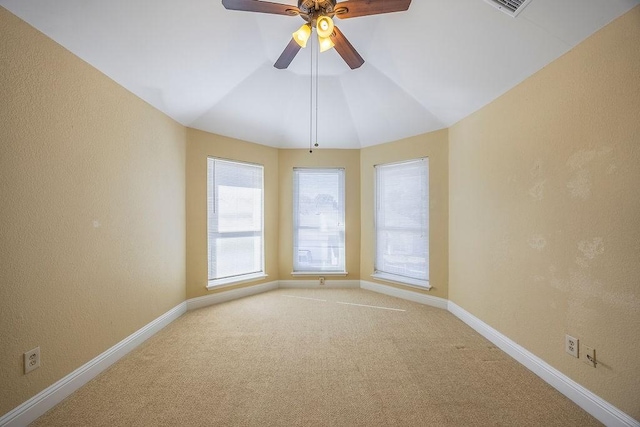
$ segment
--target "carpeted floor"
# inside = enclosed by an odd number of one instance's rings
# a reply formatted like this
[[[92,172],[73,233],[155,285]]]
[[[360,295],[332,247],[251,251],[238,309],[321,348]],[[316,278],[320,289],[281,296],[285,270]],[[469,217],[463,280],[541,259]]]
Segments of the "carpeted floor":
[[[281,289],[274,291],[190,312],[177,320],[32,424],[36,426],[474,426],[591,426],[600,424],[591,416],[446,311],[359,289]]]

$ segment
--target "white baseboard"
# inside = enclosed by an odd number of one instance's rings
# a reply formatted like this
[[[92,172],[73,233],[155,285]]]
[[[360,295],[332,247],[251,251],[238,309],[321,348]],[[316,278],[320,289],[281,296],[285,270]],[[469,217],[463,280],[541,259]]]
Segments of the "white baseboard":
[[[538,357],[454,303],[449,300],[447,309],[457,317],[527,368],[537,375],[605,425],[611,427],[615,426],[626,427],[640,427],[640,422],[636,420],[568,377]]]
[[[186,312],[186,301],[178,305],[88,362],[6,414],[0,417],[0,427],[20,427],[28,425],[107,368],[159,331]]]
[[[428,295],[421,293],[372,282],[361,280],[360,283],[360,288],[399,298],[447,310],[448,300],[441,298]]]
[[[288,289],[293,288],[316,289],[322,289],[324,288],[329,289],[358,288],[360,287],[360,280],[326,280],[324,285],[320,285],[318,279],[308,280],[300,279],[302,280],[283,280],[279,281],[279,287]]]
[[[190,299],[186,301],[186,306],[188,311],[213,305],[265,292],[278,288],[278,281],[274,281],[266,283],[239,288]]]

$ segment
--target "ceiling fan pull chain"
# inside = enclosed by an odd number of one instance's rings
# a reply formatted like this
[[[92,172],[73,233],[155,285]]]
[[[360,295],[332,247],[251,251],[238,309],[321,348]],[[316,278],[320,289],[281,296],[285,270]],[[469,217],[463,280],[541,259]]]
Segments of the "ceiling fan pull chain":
[[[310,110],[309,108],[310,114],[310,125],[309,146],[309,152],[312,153],[313,151],[312,147],[313,139],[313,38],[310,38],[311,45],[310,48]]]
[[[316,77],[315,75],[316,81],[316,96],[315,100],[316,102],[316,115],[315,119],[316,125],[316,140],[315,145],[316,149],[319,146],[318,141],[318,116],[319,82],[319,49],[316,49]]]

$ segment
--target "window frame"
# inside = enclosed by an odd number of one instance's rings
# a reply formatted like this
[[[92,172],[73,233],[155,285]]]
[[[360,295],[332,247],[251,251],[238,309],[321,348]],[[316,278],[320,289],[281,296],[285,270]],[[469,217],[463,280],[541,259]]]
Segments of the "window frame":
[[[265,254],[264,221],[265,199],[264,166],[260,164],[211,156],[207,156],[206,200],[207,200],[206,214],[207,268],[207,283],[206,288],[210,290],[222,287],[259,280],[267,277],[265,269]],[[220,277],[210,277],[210,266],[212,262],[212,249],[213,245],[210,240],[211,234],[222,234],[221,232],[215,231],[211,232],[212,225],[217,224],[218,218],[211,218],[219,212],[211,213],[211,201],[215,206],[219,206],[218,200],[219,192],[215,191],[217,187],[214,181],[215,177],[215,162],[223,162],[227,164],[235,164],[245,167],[251,167],[259,169],[261,182],[261,219],[259,231],[250,230],[225,232],[225,237],[248,237],[253,236],[260,237],[261,253],[259,270],[230,276]],[[210,174],[210,162],[214,161],[214,167],[213,178]]]
[[[374,273],[370,276],[378,280],[400,284],[408,286],[427,290],[431,289],[430,280],[430,264],[429,260],[430,252],[430,238],[429,234],[430,226],[430,193],[429,189],[430,185],[430,178],[429,157],[421,157],[402,161],[386,163],[374,165]],[[380,181],[379,172],[382,167],[406,165],[415,163],[421,161],[425,162],[426,172],[426,194],[425,203],[426,215],[427,223],[415,230],[422,230],[426,232],[427,255],[426,268],[426,279],[411,277],[383,270],[379,268],[378,250],[379,230],[379,216],[381,200],[380,193]],[[383,229],[407,230],[412,227],[390,227],[388,226]]]
[[[342,167],[294,167],[292,177],[292,202],[293,206],[292,229],[292,276],[316,275],[325,276],[344,276],[348,275],[346,268],[346,197],[346,170]],[[341,262],[336,269],[317,269],[316,267],[302,270],[298,264],[299,252],[298,236],[299,225],[298,227],[299,218],[298,214],[300,205],[298,199],[300,183],[298,177],[301,172],[317,173],[323,171],[332,172],[336,172],[339,180],[338,197],[338,206],[341,207],[338,211],[341,216],[338,223],[339,234],[342,240],[339,242]]]

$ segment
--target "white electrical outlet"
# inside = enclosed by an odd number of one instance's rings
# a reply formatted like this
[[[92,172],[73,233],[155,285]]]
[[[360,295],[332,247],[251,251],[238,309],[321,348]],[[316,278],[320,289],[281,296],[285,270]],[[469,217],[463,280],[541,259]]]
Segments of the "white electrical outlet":
[[[584,345],[584,349],[583,353],[584,355],[583,362],[595,368],[597,364],[596,357],[596,353],[595,349]]]
[[[565,335],[565,351],[572,356],[578,358],[579,356],[579,340],[569,335]]]
[[[36,346],[36,348],[24,353],[24,373],[26,374],[41,366],[40,365],[40,348]]]
[[[320,277],[319,280],[319,284],[322,285],[320,286],[325,285],[325,279],[324,277]]]

